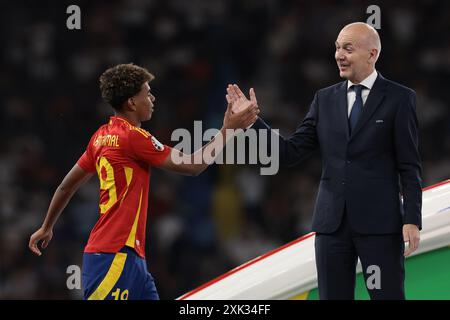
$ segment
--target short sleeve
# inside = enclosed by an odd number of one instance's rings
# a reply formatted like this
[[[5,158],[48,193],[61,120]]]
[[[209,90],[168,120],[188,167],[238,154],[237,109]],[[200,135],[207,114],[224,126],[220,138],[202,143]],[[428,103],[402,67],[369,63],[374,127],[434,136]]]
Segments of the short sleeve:
[[[131,130],[129,136],[129,143],[131,151],[134,153],[136,159],[143,161],[147,163],[152,166],[157,167],[161,165],[170,153],[172,148],[159,142],[155,137],[148,133],[143,130]]]
[[[78,165],[84,170],[88,172],[95,172],[96,170],[95,166],[95,162],[91,154],[91,152],[89,152],[89,145],[88,147],[84,153],[82,155],[77,162]]]

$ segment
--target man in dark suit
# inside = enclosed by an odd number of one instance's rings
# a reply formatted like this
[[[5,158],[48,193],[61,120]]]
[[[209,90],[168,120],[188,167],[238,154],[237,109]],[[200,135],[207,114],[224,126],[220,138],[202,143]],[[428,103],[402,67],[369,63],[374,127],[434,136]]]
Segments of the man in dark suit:
[[[287,139],[279,136],[280,164],[290,166],[296,165],[309,156],[315,149],[320,149],[323,163],[322,174],[315,207],[312,228],[316,233],[315,247],[320,299],[354,299],[356,268],[358,256],[361,261],[366,283],[371,299],[405,299],[404,288],[404,258],[417,249],[419,243],[421,224],[421,163],[418,147],[418,125],[416,115],[416,96],[413,90],[384,78],[374,68],[381,50],[380,40],[377,31],[366,23],[354,23],[343,27],[335,43],[336,47],[335,57],[341,77],[346,81],[317,91],[308,113],[294,134]],[[227,87],[227,98],[230,103],[246,98],[237,85]],[[271,129],[261,118],[252,125],[256,129]],[[254,90],[250,88],[250,99],[257,103]],[[405,251],[405,242],[409,242],[409,248]]]

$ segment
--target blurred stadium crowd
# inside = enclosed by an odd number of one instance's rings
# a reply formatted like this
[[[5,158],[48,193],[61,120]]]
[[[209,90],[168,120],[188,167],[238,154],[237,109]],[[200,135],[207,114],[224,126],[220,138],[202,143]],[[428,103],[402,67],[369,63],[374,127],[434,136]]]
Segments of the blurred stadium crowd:
[[[94,178],[76,194],[57,224],[53,240],[42,257],[32,256],[27,247],[30,234],[41,224],[54,190],[84,150],[92,134],[113,112],[101,99],[98,87],[98,76],[108,67],[118,63],[131,62],[147,67],[157,77],[151,84],[156,99],[155,112],[151,121],[142,125],[165,144],[174,145],[170,140],[172,131],[178,128],[193,130],[194,120],[203,120],[203,129],[221,126],[226,104],[224,95],[227,84],[237,82],[244,88],[255,87],[263,118],[285,135],[293,132],[307,111],[316,90],[340,81],[334,59],[334,42],[340,28],[348,22],[367,20],[366,8],[372,4],[380,5],[382,50],[377,68],[384,76],[413,88],[417,91],[424,187],[450,178],[450,26],[448,1],[354,1],[200,0],[58,1],[1,1],[0,106],[1,123],[0,158],[0,299],[79,299],[82,290],[68,290],[66,268],[70,265],[81,265],[82,252],[90,231],[97,218],[98,182]],[[172,299],[257,256],[309,232],[311,215],[321,170],[319,153],[297,168],[283,168],[276,176],[260,176],[258,166],[230,165],[212,166],[199,177],[184,177],[154,169],[151,181],[147,242],[147,260],[162,299]],[[82,30],[70,31],[66,28],[66,6],[78,3],[82,14]]]

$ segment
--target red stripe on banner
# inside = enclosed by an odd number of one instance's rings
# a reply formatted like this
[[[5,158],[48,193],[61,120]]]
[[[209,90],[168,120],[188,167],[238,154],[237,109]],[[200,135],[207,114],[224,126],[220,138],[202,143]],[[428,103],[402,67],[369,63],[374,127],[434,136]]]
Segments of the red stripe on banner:
[[[423,188],[423,191],[426,191],[440,186],[450,183],[450,180],[446,180],[444,181],[443,181],[439,183],[435,184],[431,186],[429,186],[425,188]]]
[[[280,251],[295,244],[305,240],[315,235],[315,231],[305,235],[286,244],[271,251],[245,263],[243,265],[239,266],[216,278],[193,290],[180,297],[179,300],[183,300],[204,289],[222,280],[227,277],[252,265],[270,256],[271,256]]]

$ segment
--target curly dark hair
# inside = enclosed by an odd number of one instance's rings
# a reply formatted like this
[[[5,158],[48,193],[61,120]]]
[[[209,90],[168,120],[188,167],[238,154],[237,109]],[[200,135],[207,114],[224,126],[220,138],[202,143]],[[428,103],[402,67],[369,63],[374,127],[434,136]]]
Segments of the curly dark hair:
[[[143,84],[154,79],[154,76],[146,69],[130,63],[128,64],[120,64],[106,70],[99,78],[102,98],[116,110],[121,110],[124,102],[131,97],[135,95],[140,91]]]

